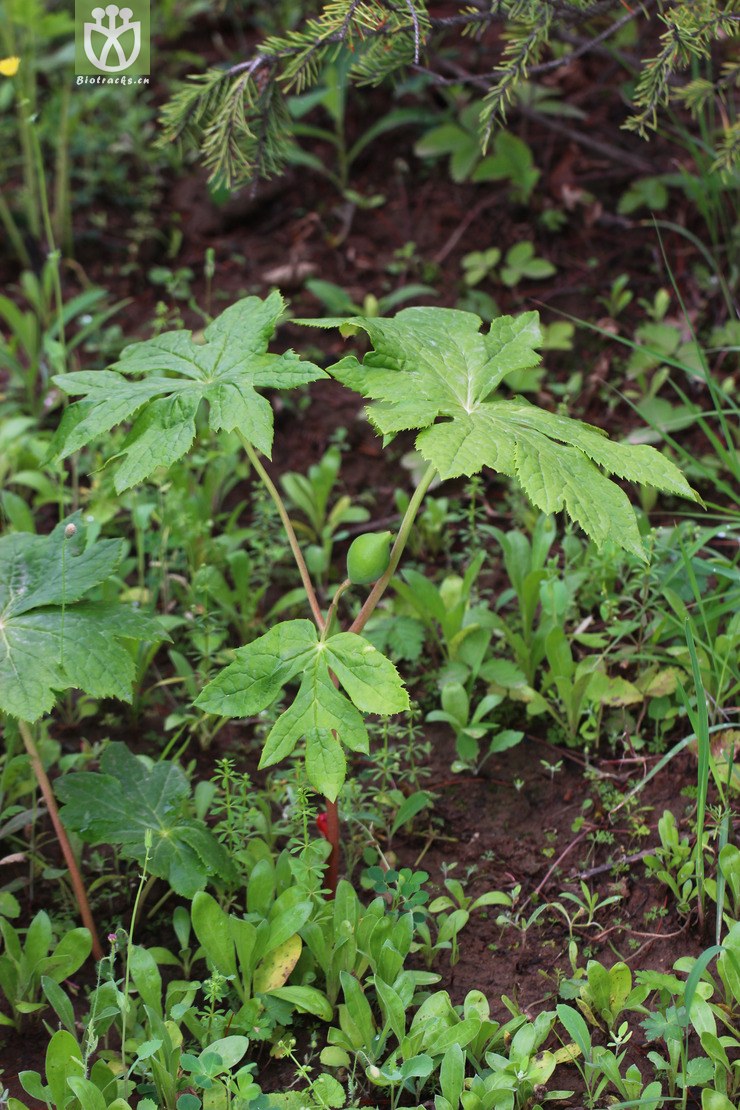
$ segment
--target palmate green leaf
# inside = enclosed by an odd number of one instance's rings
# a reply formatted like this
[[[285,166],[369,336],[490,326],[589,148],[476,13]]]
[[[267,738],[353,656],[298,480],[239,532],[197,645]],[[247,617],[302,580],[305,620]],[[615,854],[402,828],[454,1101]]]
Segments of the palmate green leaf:
[[[113,573],[123,554],[122,540],[102,540],[85,549],[85,530],[80,512],[60,523],[49,536],[16,533],[0,539],[0,711],[31,722],[53,708],[57,692],[75,687],[97,697],[116,697],[129,702],[135,673],[134,661],[124,645],[126,640],[164,640],[169,638],[157,621],[123,604],[85,600],[84,595],[106,580]]]
[[[215,431],[237,429],[268,458],[272,451],[273,415],[269,401],[256,390],[263,388],[290,388],[325,376],[324,371],[310,362],[300,360],[291,350],[279,356],[266,351],[285,306],[279,293],[273,292],[264,301],[250,296],[229,307],[204,330],[202,343],[186,330],[165,333],[149,341],[133,344],[124,350],[120,360],[107,371],[86,371],[57,376],[54,381],[67,394],[82,397],[66,411],[52,447],[57,458],[64,458],[124,421],[135,418],[121,451],[122,458],[115,476],[116,490],[123,491],[150,476],[160,466],[168,467],[188,451],[196,434],[196,414],[202,401],[208,402],[210,426]]]
[[[23,613],[42,606],[74,603],[110,576],[118,565],[123,553],[123,540],[100,540],[85,551],[85,533],[82,514],[78,512],[57,525],[50,535],[14,533],[0,539],[0,608],[5,616]]]
[[[694,499],[696,495],[677,468],[653,448],[616,443],[594,426],[540,409],[521,398],[497,399],[491,396],[508,373],[533,367],[541,361],[536,349],[542,342],[537,312],[495,319],[488,333],[481,333],[481,320],[472,313],[431,307],[404,309],[391,319],[352,318],[320,322],[322,326],[350,326],[367,331],[374,348],[361,361],[350,355],[328,370],[334,377],[371,400],[367,416],[385,437],[410,428],[418,430],[416,448],[444,479],[474,474],[487,466],[518,481],[531,501],[547,514],[565,509],[599,545],[609,539],[645,559],[635,516],[626,494],[607,474]]]
[[[208,878],[236,882],[236,875],[230,857],[203,822],[187,816],[187,801],[190,795],[190,786],[184,773],[175,763],[161,762],[149,767],[121,743],[115,742],[107,746],[101,758],[101,772],[75,772],[57,779],[54,788],[63,805],[61,813],[65,825],[90,844],[115,844],[124,857],[143,863],[146,854],[145,837],[147,830],[151,830],[153,839],[148,866],[149,873],[168,881],[176,893],[188,898],[204,888]]]
[[[288,682],[300,676],[299,690],[290,707],[281,714],[267,737],[259,766],[268,767],[287,757],[305,738],[307,775],[313,786],[333,801],[346,777],[346,761],[341,745],[360,753],[368,751],[368,736],[362,713],[390,715],[408,708],[408,697],[394,665],[361,636],[351,633],[339,633],[322,641],[310,620],[293,620],[279,624],[253,642],[237,650],[234,661],[203,689],[195,704],[205,711],[228,717],[250,716],[268,708]],[[344,693],[333,684],[332,673],[339,680]]]

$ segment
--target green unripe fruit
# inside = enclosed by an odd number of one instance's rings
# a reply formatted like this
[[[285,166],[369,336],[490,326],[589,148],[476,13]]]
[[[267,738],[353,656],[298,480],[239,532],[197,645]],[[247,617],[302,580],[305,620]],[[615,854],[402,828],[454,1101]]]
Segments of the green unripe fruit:
[[[364,585],[374,582],[383,574],[389,565],[391,532],[387,531],[379,533],[366,533],[356,537],[350,546],[347,555],[347,576],[353,584]]]

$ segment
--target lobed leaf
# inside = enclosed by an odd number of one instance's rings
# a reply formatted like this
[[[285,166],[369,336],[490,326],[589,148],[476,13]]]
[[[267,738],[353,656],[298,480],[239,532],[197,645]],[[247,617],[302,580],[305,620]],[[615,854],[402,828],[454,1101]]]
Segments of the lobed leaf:
[[[145,837],[149,829],[153,837],[148,867],[150,874],[167,879],[175,892],[189,898],[204,887],[208,878],[218,877],[235,881],[235,872],[228,854],[203,823],[185,815],[184,806],[190,794],[190,786],[184,773],[175,763],[161,762],[149,767],[122,743],[114,742],[105,749],[101,758],[101,772],[78,772],[59,778],[55,784],[56,794],[64,804],[61,811],[63,822],[90,844],[108,843],[117,845],[124,857],[142,862],[146,856]]]
[[[267,354],[267,347],[285,307],[281,295],[274,291],[264,301],[250,296],[229,307],[202,332],[202,341],[186,330],[172,331],[125,348],[119,361],[108,371],[62,374],[53,379],[63,392],[83,398],[68,408],[52,447],[56,457],[62,459],[138,413],[121,451],[122,460],[115,477],[116,490],[123,491],[150,476],[159,466],[169,467],[189,450],[196,432],[195,418],[202,400],[208,403],[211,429],[238,430],[268,458],[272,451],[273,415],[269,401],[256,391],[260,388],[289,388],[326,376],[323,370],[289,351],[281,355]]]
[[[0,681],[7,677],[8,685],[0,696],[0,707],[12,715],[27,720],[33,720],[53,707],[56,691],[71,688],[78,688],[95,697],[115,697],[125,701],[131,701],[131,689],[135,676],[134,660],[119,639],[156,640],[166,637],[156,620],[130,610],[122,622],[117,619],[124,609],[121,605],[89,602],[65,609],[46,607],[3,621],[3,639],[0,643]]]
[[[107,579],[115,570],[123,554],[123,543],[116,540],[103,540],[85,548],[85,531],[80,512],[59,524],[49,536],[16,533],[0,539],[0,710],[20,719],[33,721],[53,708],[57,692],[73,687],[97,697],[116,697],[129,702],[135,673],[134,662],[123,640],[164,640],[169,638],[156,620],[125,605],[84,600],[84,595]]]
[[[653,448],[616,443],[591,425],[543,410],[520,398],[500,400],[492,396],[506,374],[536,366],[540,360],[536,349],[542,342],[537,312],[496,319],[484,335],[479,317],[460,310],[433,308],[404,309],[391,319],[347,318],[320,324],[364,329],[375,347],[361,361],[350,355],[329,369],[333,376],[369,399],[368,416],[378,431],[387,437],[403,430],[418,430],[416,448],[444,479],[475,474],[486,466],[517,480],[534,504],[548,514],[565,509],[599,545],[609,539],[645,559],[634,513],[624,492],[608,478],[608,474],[696,500],[697,496],[676,466]]]
[[[314,624],[306,619],[283,622],[274,626],[266,634],[234,652],[234,661],[220,672],[201,692],[195,704],[207,712],[227,717],[249,716],[264,710],[275,700],[283,686],[302,670],[315,650],[317,636]]]
[[[11,613],[18,614],[43,606],[74,603],[110,576],[116,568],[123,554],[123,540],[102,540],[85,550],[85,535],[81,514],[77,513],[62,522],[47,536],[23,533],[13,533],[0,539],[0,607],[5,618]],[[66,535],[70,525],[75,526],[72,535]]]
[[[352,633],[340,633],[320,641],[316,628],[309,620],[294,620],[281,623],[256,640],[237,651],[235,659],[205,687],[195,704],[206,711],[226,716],[247,716],[261,711],[274,701],[284,686],[294,678],[301,676],[299,689],[291,705],[278,718],[266,740],[259,766],[268,767],[287,757],[302,739],[306,741],[306,769],[310,783],[333,801],[346,777],[346,760],[341,746],[365,753],[368,749],[368,734],[361,714],[370,712],[388,716],[408,708],[408,697],[394,665],[364,638]],[[333,673],[346,693],[334,686]]]
[[[394,665],[365,638],[350,632],[343,632],[330,637],[326,642],[326,655],[328,664],[358,709],[363,712],[387,715],[401,712],[408,708],[408,697]]]

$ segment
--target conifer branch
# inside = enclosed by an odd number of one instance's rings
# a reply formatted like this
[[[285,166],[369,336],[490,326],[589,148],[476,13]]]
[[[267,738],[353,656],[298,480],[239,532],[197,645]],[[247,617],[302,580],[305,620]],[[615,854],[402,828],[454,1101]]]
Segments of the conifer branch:
[[[660,20],[664,28],[656,56],[643,60],[634,95],[634,111],[624,126],[646,138],[656,126],[660,110],[675,100],[697,115],[714,97],[721,102],[726,90],[738,79],[735,64],[717,82],[708,77],[681,83],[681,74],[695,61],[710,61],[714,44],[734,34],[740,19],[740,0],[646,0],[627,9],[619,0],[470,0],[456,12],[440,16],[430,13],[427,0],[327,0],[319,12],[297,28],[265,38],[251,58],[190,77],[164,108],[161,116],[165,142],[181,142],[199,149],[212,181],[235,187],[257,178],[282,172],[293,138],[286,98],[317,84],[325,67],[335,62],[341,51],[350,53],[349,82],[359,85],[378,84],[420,64],[434,37],[446,43],[453,34],[480,36],[493,24],[503,28],[503,51],[477,73],[461,74],[461,82],[484,88],[481,116],[481,140],[484,147],[494,127],[504,124],[522,83],[602,47],[632,20]],[[724,137],[718,139],[717,165],[727,169],[740,159],[736,128],[727,115]],[[449,83],[440,70],[443,59],[432,54],[421,69],[434,82]],[[562,55],[546,56],[554,40],[576,45]]]

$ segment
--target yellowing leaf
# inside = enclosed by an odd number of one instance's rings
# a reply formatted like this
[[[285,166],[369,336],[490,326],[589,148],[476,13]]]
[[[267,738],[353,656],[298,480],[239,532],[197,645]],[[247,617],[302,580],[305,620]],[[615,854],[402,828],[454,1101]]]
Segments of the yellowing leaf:
[[[587,695],[590,700],[603,705],[616,707],[637,704],[643,700],[644,695],[634,684],[618,676],[611,676],[595,671],[588,685]]]
[[[8,77],[14,76],[18,71],[20,63],[20,58],[16,56],[10,56],[0,60],[0,75]]]
[[[255,971],[253,979],[253,986],[255,993],[265,993],[281,987],[286,983],[301,954],[302,948],[302,940],[298,934],[294,934],[270,953]]]
[[[575,1042],[569,1042],[562,1047],[552,1052],[557,1064],[568,1064],[573,1063],[582,1055],[582,1051]]]
[[[653,670],[642,676],[636,683],[637,688],[643,692],[646,697],[660,697],[669,695],[674,693],[677,687],[679,672],[674,666],[658,670]]]

